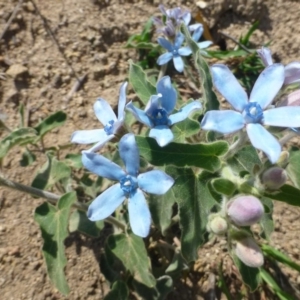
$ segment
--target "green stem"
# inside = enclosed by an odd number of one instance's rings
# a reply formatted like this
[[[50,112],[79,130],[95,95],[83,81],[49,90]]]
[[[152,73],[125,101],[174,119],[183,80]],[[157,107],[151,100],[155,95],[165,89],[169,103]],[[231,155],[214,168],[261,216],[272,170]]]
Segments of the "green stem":
[[[167,64],[169,64],[167,63],[163,65],[162,65],[160,69],[160,71],[158,77],[158,81],[164,76],[167,68]]]
[[[35,188],[24,185],[10,180],[4,177],[2,173],[0,173],[0,185],[5,186],[9,188],[30,194],[34,196],[46,199],[49,202],[54,205],[56,205],[59,200],[61,196],[55,194],[50,192],[45,191]],[[119,221],[115,218],[111,216],[108,216],[104,221],[112,225],[116,226],[124,231],[126,231],[127,226],[123,223]],[[73,207],[82,211],[86,212],[88,208],[88,205],[81,203],[77,201],[72,205]]]
[[[292,131],[289,132],[284,136],[280,139],[279,140],[280,145],[283,146],[285,144],[291,139],[296,136],[298,136],[298,134],[296,132]]]
[[[229,150],[223,158],[225,161],[233,156],[246,144],[247,140],[247,136],[246,132],[241,130],[241,131],[238,132],[238,139],[230,146]]]

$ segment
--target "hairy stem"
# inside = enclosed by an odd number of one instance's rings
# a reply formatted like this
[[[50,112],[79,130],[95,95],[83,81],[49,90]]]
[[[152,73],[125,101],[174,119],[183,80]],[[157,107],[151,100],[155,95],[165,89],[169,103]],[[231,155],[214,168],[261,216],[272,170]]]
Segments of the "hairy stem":
[[[241,130],[241,131],[238,132],[238,139],[230,146],[229,150],[223,158],[225,160],[229,159],[230,158],[236,154],[245,144],[247,141],[247,136],[246,132],[245,132]]]
[[[61,196],[55,194],[50,192],[45,191],[35,188],[24,185],[10,180],[4,177],[2,173],[0,173],[0,185],[5,186],[9,188],[33,195],[34,196],[46,199],[49,202],[54,205],[56,205],[59,200]],[[125,231],[127,227],[125,224],[119,221],[115,218],[111,216],[108,216],[104,221],[112,225],[114,225],[121,229]],[[86,212],[88,208],[89,207],[85,204],[77,201],[72,205],[73,207],[83,211]]]

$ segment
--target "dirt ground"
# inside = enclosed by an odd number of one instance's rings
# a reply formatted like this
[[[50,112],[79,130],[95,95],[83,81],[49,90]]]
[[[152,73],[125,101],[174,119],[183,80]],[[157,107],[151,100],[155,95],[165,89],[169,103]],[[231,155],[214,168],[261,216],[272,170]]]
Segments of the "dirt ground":
[[[68,114],[68,119],[64,127],[49,135],[46,140],[47,145],[67,144],[73,130],[98,128],[98,123],[91,108],[98,95],[114,104],[118,98],[119,85],[126,79],[130,59],[137,60],[136,50],[123,49],[123,45],[131,34],[140,32],[142,26],[151,15],[159,14],[158,6],[161,1],[93,0],[60,0],[10,1],[0,0],[0,114],[10,128],[16,128],[20,121],[18,110],[19,103],[24,103],[26,110],[25,124],[33,125],[54,111],[63,110]],[[23,194],[0,187],[0,285],[1,299],[8,300],[31,299],[37,300],[50,299],[102,299],[109,289],[98,263],[99,250],[104,238],[94,240],[78,234],[71,235],[66,242],[66,252],[68,260],[66,273],[71,292],[67,298],[62,297],[53,287],[47,277],[41,254],[42,241],[38,226],[33,219],[34,209],[43,201]],[[300,61],[300,0],[218,0],[212,1],[206,0],[207,7],[202,11],[216,43],[221,39],[217,31],[222,31],[236,38],[246,33],[253,21],[260,19],[259,30],[250,38],[254,48],[260,48],[262,44],[271,41],[271,47],[275,60],[283,62]],[[199,259],[195,265],[195,278],[185,283],[178,282],[168,299],[215,299],[214,291],[218,262],[225,257],[224,272],[236,280],[235,270],[226,256],[225,246],[222,241],[212,240],[199,251]],[[276,203],[274,212],[275,230],[271,243],[300,264],[299,234],[300,230],[300,209]],[[37,167],[44,163],[44,157],[37,157],[37,161],[25,169],[19,165],[22,151],[12,151],[4,161],[3,171],[10,179],[30,185]],[[284,268],[280,276],[282,286],[295,291],[300,290],[300,274]],[[195,1],[163,1],[167,8],[182,5],[196,12]],[[85,76],[84,86],[71,97],[68,96],[77,78]],[[20,6],[9,27],[5,29],[12,14],[20,1]],[[262,294],[261,299],[275,299],[275,296],[268,296]],[[233,284],[232,289],[239,288],[239,284]],[[130,89],[128,99],[134,94]],[[1,131],[0,138],[5,134]],[[233,45],[228,40],[228,46]]]

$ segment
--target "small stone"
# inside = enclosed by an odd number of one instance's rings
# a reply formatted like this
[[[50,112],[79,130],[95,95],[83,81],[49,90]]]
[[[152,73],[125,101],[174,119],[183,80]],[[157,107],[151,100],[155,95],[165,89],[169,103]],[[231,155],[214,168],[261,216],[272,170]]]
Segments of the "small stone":
[[[18,64],[14,64],[10,66],[6,72],[6,74],[14,79],[16,79],[23,76],[28,75],[28,70],[25,66]]]

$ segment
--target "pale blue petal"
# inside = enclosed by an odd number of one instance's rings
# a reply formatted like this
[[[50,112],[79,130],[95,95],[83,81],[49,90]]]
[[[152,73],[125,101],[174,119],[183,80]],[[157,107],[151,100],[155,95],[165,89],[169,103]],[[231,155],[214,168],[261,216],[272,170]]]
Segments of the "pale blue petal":
[[[132,176],[136,177],[139,171],[140,163],[139,151],[135,140],[134,134],[130,133],[128,133],[122,137],[119,143],[119,154],[125,165],[126,171]]]
[[[111,215],[121,204],[126,198],[126,196],[120,186],[120,183],[117,183],[109,188],[103,192],[92,202],[88,208],[87,215],[90,220],[93,221],[103,220],[104,219]]]
[[[205,41],[201,42],[197,43],[197,44],[200,49],[204,49],[208,47],[214,43],[211,41]]]
[[[261,124],[255,123],[251,123],[246,125],[246,127],[249,139],[254,147],[264,152],[265,153],[272,164],[276,163],[281,153],[281,147],[279,143],[274,136],[269,133]]]
[[[300,63],[298,62],[292,62],[285,66],[285,79],[284,84],[290,84],[300,82]]]
[[[117,118],[114,112],[109,104],[104,99],[100,98],[98,98],[95,103],[94,106],[94,111],[96,116],[101,123],[105,126],[108,122],[112,120],[116,122]]]
[[[173,56],[173,61],[175,69],[179,72],[183,72],[184,68],[184,63],[181,57],[179,56],[175,56],[174,58]]]
[[[118,111],[118,120],[119,122],[123,122],[124,120],[125,112],[126,96],[126,89],[128,84],[129,83],[125,82],[121,85],[119,94]]]
[[[90,152],[95,152],[99,150],[109,141],[115,137],[115,135],[113,134],[109,135],[107,135],[106,138],[105,138],[101,140],[97,143],[87,150],[85,151]]]
[[[159,65],[163,65],[167,63],[173,58],[173,54],[171,52],[167,52],[159,56],[159,58],[157,60],[157,64]]]
[[[286,127],[300,127],[300,107],[290,106],[288,107],[280,107],[264,111],[264,116],[263,121],[265,125],[273,126]]]
[[[198,42],[198,41],[202,35],[203,34],[203,30],[204,30],[202,25],[201,24],[194,24],[194,27],[195,27],[194,31],[192,35],[192,39],[196,42]],[[193,26],[190,26],[189,28],[191,31],[191,27],[193,27]],[[196,25],[196,28],[195,26]]]
[[[169,116],[169,119],[172,125],[176,123],[180,122],[186,119],[193,111],[201,109],[202,107],[201,103],[198,101],[194,101],[190,103],[181,108],[178,112]]]
[[[139,121],[149,127],[152,127],[153,125],[150,119],[144,111],[138,108],[133,105],[132,101],[126,105],[126,109],[132,113],[138,121]]]
[[[259,76],[255,83],[250,96],[250,102],[257,102],[263,109],[267,107],[273,100],[282,86],[284,81],[284,66],[281,64],[273,64],[264,69],[264,70]]]
[[[241,113],[234,111],[228,110],[220,111],[212,110],[214,111],[209,111],[205,114],[203,119],[201,123],[201,128],[204,130],[210,130],[218,132],[224,134],[229,134],[237,131],[243,128],[245,124],[244,119]]]
[[[185,25],[188,25],[190,23],[191,19],[191,14],[190,12],[186,12],[180,17],[182,18]]]
[[[125,171],[119,166],[113,162],[109,160],[103,156],[92,152],[84,151],[82,153],[82,162],[85,168],[89,170],[91,172],[99,176],[113,180],[119,181],[120,179],[126,175]]]
[[[141,174],[137,177],[139,187],[144,191],[151,194],[162,195],[166,193],[172,186],[174,183],[174,179],[168,175],[164,172],[159,170],[151,170],[151,171]]]
[[[176,36],[175,39],[174,44],[174,48],[177,49],[181,46],[185,38],[183,34],[179,32]]]
[[[157,40],[160,45],[164,48],[168,50],[170,52],[172,52],[173,48],[173,45],[167,40],[165,38],[159,37]]]
[[[96,129],[92,130],[82,130],[76,131],[72,134],[71,138],[71,142],[73,143],[84,144],[88,144],[95,143],[100,141],[104,141],[107,137],[108,136],[104,130],[105,129]]]
[[[152,116],[156,111],[156,110],[160,108],[160,101],[161,95],[152,95],[146,106],[144,111],[148,116]]]
[[[248,98],[246,93],[228,67],[222,64],[216,64],[211,67],[211,71],[213,80],[213,83],[215,87],[230,104],[238,111],[243,111],[244,107],[248,102]]]
[[[172,132],[168,126],[160,125],[161,126],[156,126],[156,127],[151,129],[149,135],[151,137],[155,139],[160,147],[163,147],[170,143],[173,139],[174,137]]]
[[[262,48],[262,49],[257,50],[257,53],[260,57],[265,67],[266,67],[273,64],[271,52],[269,48],[263,47]]]
[[[135,234],[143,238],[148,236],[150,230],[151,222],[151,217],[148,205],[142,191],[138,188],[135,193],[128,198],[128,203],[129,219],[131,228],[134,234]]]
[[[160,99],[161,105],[166,111],[169,115],[174,109],[176,104],[177,98],[177,93],[174,87],[172,86],[170,77],[168,76],[163,76],[158,82],[156,88],[157,89],[157,93],[161,94],[162,96]]]
[[[187,47],[183,47],[178,50],[178,54],[182,56],[188,56],[192,53],[192,49],[191,51],[190,47],[186,46]]]

